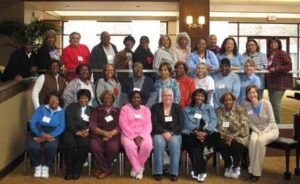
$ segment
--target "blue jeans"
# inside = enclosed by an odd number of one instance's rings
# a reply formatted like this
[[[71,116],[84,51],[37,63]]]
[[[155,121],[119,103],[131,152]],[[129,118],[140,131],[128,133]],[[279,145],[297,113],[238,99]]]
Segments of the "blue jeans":
[[[153,139],[154,149],[154,174],[163,174],[163,164],[164,152],[167,145],[170,157],[170,163],[171,169],[170,174],[178,176],[179,170],[179,165],[181,150],[182,136],[180,135],[173,135],[171,140],[168,142],[165,140],[161,134],[156,134],[158,135],[154,135]]]
[[[58,146],[58,142],[57,138],[56,140],[51,142],[45,141],[41,143],[38,143],[32,139],[35,137],[29,135],[27,139],[26,146],[26,150],[31,158],[32,164],[35,167],[39,165],[44,165],[50,167],[53,159],[54,159],[56,153],[57,153]],[[41,158],[41,148],[42,148],[44,155],[44,164],[42,164],[42,163]]]

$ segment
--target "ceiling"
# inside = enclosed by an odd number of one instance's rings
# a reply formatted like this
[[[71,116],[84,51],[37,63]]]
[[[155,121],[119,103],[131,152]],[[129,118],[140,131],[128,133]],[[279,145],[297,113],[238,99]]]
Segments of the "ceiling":
[[[171,12],[175,13],[179,11],[179,5],[178,0],[152,1],[132,1],[104,1],[65,1],[49,0],[45,1],[33,0],[25,0],[25,4],[29,6],[33,7],[38,10],[46,11],[50,14],[56,16],[64,17],[65,16],[94,16],[101,15],[107,11],[157,11],[162,13],[166,13]],[[254,13],[295,13],[300,15],[300,0],[210,0],[210,12],[231,12]],[[91,14],[94,12],[96,14]]]

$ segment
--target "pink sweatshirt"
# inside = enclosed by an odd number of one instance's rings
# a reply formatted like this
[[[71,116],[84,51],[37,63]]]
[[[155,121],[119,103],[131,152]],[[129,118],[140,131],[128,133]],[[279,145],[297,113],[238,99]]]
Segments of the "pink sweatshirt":
[[[137,110],[133,108],[131,104],[127,104],[121,108],[121,110],[119,118],[119,125],[121,129],[121,135],[126,137],[130,139],[134,139],[135,137],[140,136],[144,139],[151,137],[152,126],[151,117],[151,113],[149,108],[143,105],[140,105],[140,109]]]

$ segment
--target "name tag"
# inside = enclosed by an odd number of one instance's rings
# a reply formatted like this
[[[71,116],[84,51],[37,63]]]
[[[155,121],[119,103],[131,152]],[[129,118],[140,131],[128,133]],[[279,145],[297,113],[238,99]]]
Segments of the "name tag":
[[[88,117],[85,113],[84,115],[83,113],[82,118],[84,121],[89,121],[89,115]]]
[[[109,116],[106,116],[105,119],[106,122],[109,122],[113,120],[113,118],[110,114]]]
[[[81,56],[77,56],[78,60],[78,61],[82,62],[83,61],[83,57]]]
[[[251,110],[247,112],[248,115],[252,115],[253,113],[253,111]]]
[[[52,119],[46,116],[44,116],[42,120],[42,121],[46,123],[50,123],[51,120]]]
[[[224,89],[225,88],[225,84],[219,84],[219,89]]]
[[[202,114],[196,113],[195,112],[194,118],[199,119],[203,118],[202,117]]]
[[[173,120],[172,121],[172,116],[166,116],[165,118],[165,122],[172,122]]]
[[[142,115],[140,114],[136,114],[133,116],[137,119],[142,119]]]
[[[223,122],[222,127],[227,128],[229,127],[229,122]]]
[[[134,87],[133,90],[134,91],[140,91],[142,89]]]

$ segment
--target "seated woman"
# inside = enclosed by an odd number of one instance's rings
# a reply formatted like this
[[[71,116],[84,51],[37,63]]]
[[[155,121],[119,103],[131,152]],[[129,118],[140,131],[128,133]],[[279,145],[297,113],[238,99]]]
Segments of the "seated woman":
[[[218,121],[218,129],[221,135],[221,144],[219,145],[219,149],[222,155],[223,161],[224,159],[225,171],[224,176],[236,179],[240,176],[240,163],[242,155],[243,150],[245,150],[248,142],[249,134],[249,120],[244,110],[238,107],[233,106],[235,105],[236,97],[231,93],[228,92],[221,95],[220,102],[225,106],[216,110]]]
[[[196,89],[200,89],[201,88],[205,90],[207,95],[207,102],[211,105],[213,106],[213,93],[215,89],[215,86],[214,81],[212,77],[208,75],[208,70],[207,65],[203,63],[199,63],[196,68],[196,74],[194,79],[196,87]]]
[[[36,168],[35,169],[34,177],[39,178],[49,178],[49,168],[54,157],[57,152],[58,144],[58,136],[64,131],[65,127],[65,116],[64,111],[59,105],[60,100],[57,93],[54,92],[45,97],[45,104],[47,105],[42,105],[37,108],[32,117],[30,124],[30,131],[26,144],[26,150],[30,156],[32,161],[32,165]],[[44,151],[44,161],[42,164],[41,153],[41,147]]]
[[[162,102],[162,91],[166,88],[168,88],[172,90],[174,98],[174,103],[180,104],[181,94],[180,89],[178,83],[175,79],[171,78],[172,70],[172,65],[166,62],[163,62],[159,67],[159,71],[161,78],[155,81],[155,86],[157,95],[157,99],[156,102],[158,103]]]
[[[154,149],[154,178],[158,181],[162,180],[163,168],[163,164],[164,152],[167,145],[170,156],[171,172],[170,170],[171,177],[171,181],[178,181],[180,155],[181,151],[181,144],[182,140],[181,133],[184,119],[180,104],[173,103],[174,99],[174,95],[172,89],[168,88],[164,88],[162,92],[162,103],[158,103],[152,106],[151,110],[152,116],[152,120],[153,130],[152,130]]]
[[[77,92],[77,103],[73,103],[69,105],[66,109],[66,130],[63,135],[64,155],[66,166],[65,180],[69,180],[73,179],[75,180],[79,179],[82,166],[87,157],[90,142],[89,135],[89,118],[91,114],[93,109],[88,103],[91,99],[91,94],[89,90],[85,89],[82,89]]]
[[[146,106],[150,108],[155,103],[156,97],[156,90],[153,81],[150,77],[144,75],[143,71],[143,67],[142,63],[136,61],[133,65],[133,77],[132,77],[128,79],[127,80],[125,84],[122,88],[122,99],[124,104],[128,104],[129,102],[129,94],[133,91],[137,91],[141,92],[142,100],[141,104]]]
[[[115,97],[114,103],[113,105],[118,108],[119,108],[122,106],[121,91],[121,85],[117,77],[117,74],[115,68],[113,64],[106,64],[103,69],[103,78],[100,78],[97,83],[96,86],[96,94],[98,102],[101,104],[101,99],[99,99],[100,95],[105,91],[107,90],[112,91]]]
[[[250,127],[252,131],[250,136],[249,145],[249,150],[250,164],[248,168],[248,171],[251,175],[250,179],[254,182],[258,181],[261,175],[263,166],[263,161],[265,156],[266,150],[266,145],[272,142],[277,139],[279,135],[279,131],[276,122],[275,124],[275,119],[272,107],[269,101],[259,98],[259,88],[254,85],[249,85],[246,89],[247,100],[248,102],[243,105],[248,115],[250,122]]]
[[[144,169],[144,165],[150,154],[153,147],[151,135],[152,127],[151,117],[151,113],[149,108],[141,104],[142,100],[142,94],[138,91],[133,91],[130,95],[129,99],[130,99],[131,104],[128,104],[122,107],[120,114],[119,122],[121,130],[121,141],[123,145],[126,152],[127,156],[133,167],[130,173],[131,176],[137,179],[142,179]]]
[[[91,95],[91,99],[88,104],[89,105],[93,107],[97,107],[98,105],[95,98],[95,88],[94,84],[90,81],[91,71],[91,69],[89,65],[85,64],[80,64],[76,69],[76,74],[78,77],[69,82],[63,93],[62,97],[64,100],[64,105],[65,109],[69,104],[76,102],[77,102],[77,92],[81,89],[87,89],[90,91]]]
[[[48,69],[48,72],[41,75],[37,78],[34,84],[32,91],[32,99],[34,106],[36,110],[39,106],[44,104],[44,100],[46,96],[50,94],[51,92],[56,91],[58,94],[60,99],[61,98],[63,93],[66,86],[66,82],[65,82],[64,78],[59,75],[60,69],[60,61],[51,59]],[[62,99],[59,104],[62,105]]]
[[[89,127],[92,133],[91,136],[91,143],[90,147],[92,152],[94,156],[99,169],[95,174],[98,179],[101,179],[107,176],[111,173],[113,160],[115,159],[119,152],[120,145],[119,114],[119,110],[113,106],[115,99],[113,92],[109,91],[105,91],[100,98],[103,105],[99,108],[95,109],[92,113],[90,120]]]
[[[213,147],[219,140],[219,135],[216,129],[217,121],[215,112],[214,108],[207,103],[207,94],[204,89],[196,89],[192,94],[191,99],[191,104],[184,109],[184,117],[185,117],[183,130],[182,131],[183,144],[183,148],[188,151],[191,159],[193,168],[192,173],[192,178],[196,179],[199,182],[204,182],[207,176],[206,165],[206,160],[204,157],[204,146]]]
[[[184,62],[178,61],[175,65],[175,74],[176,74],[175,78],[177,81],[179,85],[181,95],[180,104],[183,110],[189,103],[191,98],[191,95],[195,89],[195,83],[193,79],[187,76],[188,68],[187,64]]]

